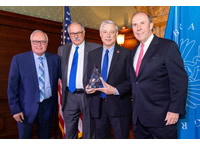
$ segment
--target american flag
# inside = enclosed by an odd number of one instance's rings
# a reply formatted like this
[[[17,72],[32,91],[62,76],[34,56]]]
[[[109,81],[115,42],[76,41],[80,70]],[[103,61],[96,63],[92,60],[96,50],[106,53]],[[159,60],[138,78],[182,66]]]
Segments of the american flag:
[[[65,6],[63,9],[63,27],[61,31],[62,32],[61,35],[61,44],[64,45],[67,43],[71,42],[67,29],[68,25],[71,24],[71,16],[69,6]]]
[[[58,84],[58,113],[59,123],[59,127],[61,131],[63,138],[65,138],[66,131],[65,126],[63,115],[62,106],[62,83],[61,79],[59,79]]]
[[[67,43],[71,42],[67,29],[67,28],[71,22],[71,16],[69,6],[65,6],[63,9],[63,27],[61,31],[62,32],[61,35],[61,45],[65,45]],[[58,109],[59,125],[60,129],[62,133],[63,138],[65,138],[66,131],[65,126],[63,115],[62,106],[62,82],[63,81],[59,80],[58,85]],[[79,119],[78,126],[78,137],[81,138],[82,136],[82,113]]]

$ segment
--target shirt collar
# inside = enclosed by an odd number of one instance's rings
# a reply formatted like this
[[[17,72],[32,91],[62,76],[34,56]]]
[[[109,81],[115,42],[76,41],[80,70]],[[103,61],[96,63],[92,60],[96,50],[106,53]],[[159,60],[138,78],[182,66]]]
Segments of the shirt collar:
[[[79,48],[83,47],[85,45],[85,41],[84,41],[79,45],[78,46]],[[77,46],[74,44],[71,45],[76,48]]]
[[[114,51],[115,44],[107,50],[110,50],[108,51],[110,52]],[[105,52],[107,49],[103,46],[103,51]]]
[[[33,52],[34,58],[36,60],[40,58],[40,57],[44,57],[42,58],[45,59],[45,54],[44,54],[41,56],[38,55]]]
[[[150,44],[154,37],[153,33],[144,44],[145,47],[149,47]],[[143,43],[140,43],[140,47],[141,45]]]

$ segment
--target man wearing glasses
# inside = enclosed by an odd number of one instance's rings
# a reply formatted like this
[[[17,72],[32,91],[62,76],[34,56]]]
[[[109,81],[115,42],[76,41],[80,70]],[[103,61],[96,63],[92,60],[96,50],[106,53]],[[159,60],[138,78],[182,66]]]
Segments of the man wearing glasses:
[[[61,58],[62,80],[62,103],[64,114],[63,112],[66,129],[66,138],[70,139],[74,139],[78,138],[78,122],[80,115],[80,113],[82,113],[83,125],[83,137],[81,138],[94,138],[94,133],[92,129],[91,124],[88,106],[86,100],[84,88],[83,84],[86,80],[87,66],[87,60],[88,52],[97,48],[101,46],[101,45],[93,43],[87,42],[83,39],[85,39],[85,30],[83,26],[79,23],[77,22],[72,22],[68,27],[68,31],[70,38],[72,42],[67,44],[63,46],[60,46],[58,50],[58,54]]]
[[[11,63],[9,75],[8,86],[8,98],[9,104],[13,117],[17,122],[19,134],[19,138],[32,138],[32,132],[34,123],[38,124],[37,125],[37,138],[50,138],[53,118],[53,113],[57,105],[57,95],[58,77],[59,79],[61,74],[60,63],[60,59],[57,55],[46,52],[48,44],[48,38],[47,34],[40,30],[34,30],[30,36],[32,51],[27,52],[14,56]]]

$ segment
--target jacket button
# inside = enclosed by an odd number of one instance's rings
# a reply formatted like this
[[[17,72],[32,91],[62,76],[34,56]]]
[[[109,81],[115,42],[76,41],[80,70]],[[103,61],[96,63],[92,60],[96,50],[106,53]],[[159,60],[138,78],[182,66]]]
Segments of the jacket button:
[[[136,84],[139,84],[139,82],[136,82]]]

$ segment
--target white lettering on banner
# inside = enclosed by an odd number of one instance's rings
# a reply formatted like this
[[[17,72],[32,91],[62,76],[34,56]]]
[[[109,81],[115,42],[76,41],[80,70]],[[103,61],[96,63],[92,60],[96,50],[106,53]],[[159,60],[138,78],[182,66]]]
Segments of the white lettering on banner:
[[[181,122],[182,126],[182,130],[183,128],[184,130],[188,129],[187,126],[187,122]]]
[[[183,29],[181,24],[180,23],[179,29],[182,30]]]
[[[185,27],[184,26],[180,24],[179,27],[174,30],[173,33],[175,37],[176,42],[180,41],[179,42],[180,50],[182,58],[183,58],[185,69],[187,72],[189,81],[188,82],[188,92],[187,97],[186,108],[197,110],[197,109],[200,105],[200,77],[199,79],[200,73],[200,45],[196,44],[198,43],[197,39],[189,39],[189,37],[182,37],[182,39],[179,39],[181,30],[186,30],[191,32],[189,33],[193,33],[193,30],[195,33],[195,27],[194,23],[191,23],[191,24]],[[196,127],[200,127],[200,117],[197,116],[195,120],[193,120],[194,123]],[[187,122],[181,122],[181,125],[183,130],[187,130],[188,128]],[[193,55],[192,57],[190,56]]]
[[[196,127],[200,127],[200,119],[196,119],[194,122],[196,126]]]
[[[188,30],[193,29],[191,30],[195,30],[194,27],[193,23],[189,26]]]
[[[173,32],[176,38],[177,37],[179,36],[179,32],[176,28],[174,32]]]

